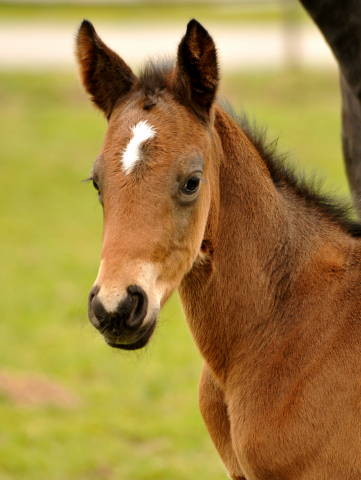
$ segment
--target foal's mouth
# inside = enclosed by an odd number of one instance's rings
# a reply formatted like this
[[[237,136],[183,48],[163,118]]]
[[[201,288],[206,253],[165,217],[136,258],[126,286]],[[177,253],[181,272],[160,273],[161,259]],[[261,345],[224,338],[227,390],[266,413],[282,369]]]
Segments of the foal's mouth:
[[[155,329],[156,325],[156,317],[150,324],[145,326],[141,328],[130,338],[124,339],[124,335],[117,336],[115,331],[110,335],[106,332],[100,332],[102,333],[107,344],[111,347],[120,349],[125,350],[135,350],[140,349],[146,346],[152,335]]]

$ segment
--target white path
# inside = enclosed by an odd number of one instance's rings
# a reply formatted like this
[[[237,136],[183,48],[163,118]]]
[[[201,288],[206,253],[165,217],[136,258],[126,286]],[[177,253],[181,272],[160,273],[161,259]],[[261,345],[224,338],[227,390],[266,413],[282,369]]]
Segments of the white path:
[[[248,24],[227,25],[211,24],[205,25],[215,40],[218,48],[221,65],[226,70],[237,70],[281,66],[291,58],[296,58],[299,64],[314,67],[335,67],[336,64],[328,47],[316,27],[303,25],[286,32],[283,25],[268,25]],[[61,23],[54,24],[35,22],[0,22],[0,69],[11,69],[74,68],[74,39],[77,28],[77,24]],[[174,54],[177,44],[185,31],[185,24],[153,24],[151,28],[145,28],[144,24],[96,23],[96,28],[103,40],[123,57],[133,68],[137,68],[147,57],[160,53]]]

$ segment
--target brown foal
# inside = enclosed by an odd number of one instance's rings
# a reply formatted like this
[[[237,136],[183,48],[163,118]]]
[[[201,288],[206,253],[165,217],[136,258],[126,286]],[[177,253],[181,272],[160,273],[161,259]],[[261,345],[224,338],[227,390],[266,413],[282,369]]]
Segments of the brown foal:
[[[260,140],[215,101],[219,77],[215,45],[208,32],[193,19],[179,45],[176,61],[150,62],[137,77],[121,58],[104,44],[89,21],[83,21],[78,34],[76,52],[83,84],[108,120],[108,128],[102,149],[93,166],[91,176],[104,211],[104,233],[99,273],[89,297],[89,318],[111,346],[131,350],[145,346],[154,331],[158,312],[174,290],[178,288],[188,325],[205,362],[200,384],[200,408],[210,435],[231,479],[264,480],[328,480],[361,479],[361,227],[347,218],[344,210],[318,194],[299,180],[261,144]]]

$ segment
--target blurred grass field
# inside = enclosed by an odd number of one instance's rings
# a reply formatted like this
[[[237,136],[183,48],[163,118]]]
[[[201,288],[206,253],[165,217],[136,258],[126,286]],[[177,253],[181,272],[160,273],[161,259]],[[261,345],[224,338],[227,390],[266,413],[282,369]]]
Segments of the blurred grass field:
[[[0,1],[0,20],[40,20],[73,21],[77,22],[84,17],[84,13],[95,22],[102,21],[117,21],[125,22],[129,21],[164,22],[188,22],[191,17],[196,18],[201,22],[259,22],[282,21],[286,18],[308,20],[306,15],[300,5],[296,2],[289,1],[269,0],[263,3],[249,1],[245,2],[224,1],[220,2],[188,1],[184,2],[180,1],[164,2],[166,1],[151,2],[145,1],[110,3],[97,3],[39,2],[22,2]]]
[[[0,341],[0,480],[148,480],[225,479],[226,475],[206,432],[197,407],[197,385],[202,363],[185,325],[176,295],[172,298],[162,313],[156,333],[147,349],[137,353],[127,353],[111,350],[89,324],[87,318],[87,294],[97,274],[101,245],[102,213],[91,185],[80,183],[88,174],[102,143],[106,127],[105,119],[90,104],[78,85],[75,73],[4,73],[0,74],[0,157],[2,172],[0,231],[1,250]],[[340,137],[340,104],[337,77],[331,72],[291,70],[265,73],[224,74],[220,94],[229,98],[238,111],[242,106],[262,124],[268,124],[270,138],[280,136],[279,145],[282,150],[291,150],[294,160],[309,171],[315,169],[329,177],[325,186],[334,185],[343,193],[348,193],[341,156]],[[30,398],[27,391],[38,384],[42,382],[42,394]],[[53,382],[64,395],[50,395]],[[1,378],[5,375],[9,383],[1,388]]]

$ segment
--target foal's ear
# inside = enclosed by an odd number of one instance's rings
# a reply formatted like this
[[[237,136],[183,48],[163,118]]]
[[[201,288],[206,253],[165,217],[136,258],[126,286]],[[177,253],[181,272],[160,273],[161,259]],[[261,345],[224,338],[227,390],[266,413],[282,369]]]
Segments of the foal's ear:
[[[204,121],[208,121],[210,109],[215,99],[219,78],[216,48],[212,38],[199,22],[193,19],[188,23],[186,33],[179,45],[175,75],[175,89],[178,99],[181,103],[191,107],[196,114]]]
[[[78,61],[82,82],[86,90],[92,97],[93,102],[109,117],[117,101],[129,92],[136,80],[136,78],[129,66],[114,52],[106,46],[97,34],[92,24],[88,21],[84,20],[79,29],[76,41],[76,56]]]

